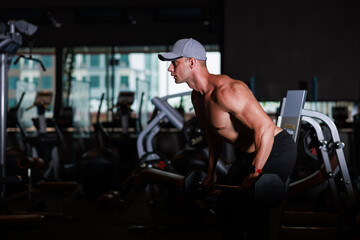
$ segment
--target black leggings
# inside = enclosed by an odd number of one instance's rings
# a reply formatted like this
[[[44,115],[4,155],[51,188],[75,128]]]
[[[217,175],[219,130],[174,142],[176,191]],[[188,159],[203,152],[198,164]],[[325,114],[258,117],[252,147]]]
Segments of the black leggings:
[[[251,195],[233,191],[222,191],[217,208],[217,214],[222,230],[223,239],[233,239],[235,235],[237,239],[269,239],[269,213],[270,209],[255,202],[254,197]],[[296,145],[291,136],[287,131],[283,131],[275,136],[272,151],[263,169],[263,173],[277,173],[285,182],[291,174],[296,161]],[[240,185],[245,177],[249,175],[248,169],[253,160],[254,154],[240,153],[236,160],[232,165],[225,179],[225,184],[236,185]]]

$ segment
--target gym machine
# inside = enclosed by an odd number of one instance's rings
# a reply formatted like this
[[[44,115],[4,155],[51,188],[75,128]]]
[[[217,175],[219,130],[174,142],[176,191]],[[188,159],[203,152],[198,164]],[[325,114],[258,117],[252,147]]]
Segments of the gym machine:
[[[35,199],[41,199],[42,196],[56,194],[59,198],[62,206],[60,211],[50,211],[47,209],[41,212],[44,216],[70,217],[65,211],[67,207],[65,198],[67,194],[71,193],[77,186],[77,182],[67,181],[61,181],[59,172],[60,166],[59,155],[60,153],[59,148],[63,141],[61,132],[56,122],[53,118],[47,119],[44,112],[49,109],[53,95],[51,91],[38,91],[32,105],[26,108],[27,111],[35,107],[37,108],[37,117],[31,119],[37,130],[35,133],[28,132],[19,124],[19,128],[25,142],[27,153],[17,159],[17,167],[27,171],[27,191],[20,192],[8,197],[8,200],[15,200],[27,194],[27,212],[31,212],[35,205],[34,196],[35,194],[40,197]],[[46,206],[41,201],[38,205]],[[55,131],[49,131],[52,127]]]
[[[354,192],[343,150],[345,144],[340,140],[338,131],[335,124],[329,117],[322,113],[306,109],[304,107],[307,92],[303,90],[290,90],[282,101],[282,105],[277,125],[290,133],[295,141],[298,142],[300,128],[302,123],[307,123],[314,129],[318,148],[317,153],[323,162],[322,168],[304,178],[289,183],[287,202],[283,206],[280,228],[276,234],[280,234],[274,239],[280,239],[288,234],[292,236],[296,235],[302,238],[306,238],[306,234],[319,235],[321,234],[330,238],[337,237],[342,238],[347,230],[345,222],[350,225],[351,231],[359,227],[359,213],[358,204]],[[325,205],[329,204],[325,197],[320,203],[321,207],[326,210],[319,211],[312,207],[306,211],[301,211],[293,210],[289,207],[292,200],[299,198],[303,206],[308,199],[313,205],[317,195],[325,191],[330,190],[333,205],[330,210]],[[330,131],[331,141],[327,140],[324,135],[324,126]],[[331,156],[330,152],[335,153]]]
[[[47,180],[59,180],[59,150],[58,148],[62,141],[62,135],[60,130],[57,125],[53,119],[46,119],[45,115],[45,111],[48,110],[51,103],[53,94],[49,91],[38,91],[33,104],[25,109],[29,110],[36,106],[37,109],[38,117],[32,119],[35,126],[38,131],[35,135],[26,134],[25,140],[29,145],[31,157],[36,158],[41,158],[45,160],[47,167],[42,177]],[[55,129],[55,133],[49,132],[47,128],[49,124]]]
[[[304,106],[306,98],[306,90],[293,90],[288,92],[286,98],[283,99],[281,112],[278,121],[278,126],[289,132],[297,143],[301,121],[304,121],[310,124],[315,130],[319,144],[319,148],[322,156],[330,189],[336,203],[340,204],[338,193],[335,183],[335,177],[340,171],[345,186],[347,198],[347,205],[352,206],[356,205],[356,201],[353,189],[344,154],[343,149],[346,145],[340,140],[338,131],[333,121],[327,115],[315,111],[304,109]],[[331,164],[328,152],[331,149],[335,149],[336,155],[338,161],[338,165],[334,170]],[[324,124],[329,128],[332,138],[331,143],[325,140],[320,123]],[[292,182],[289,187],[293,188],[307,180],[308,179],[302,179],[296,182]],[[312,176],[307,177],[311,178]]]
[[[284,188],[284,192],[293,195],[300,194],[309,188],[319,184],[319,182],[313,180],[315,175],[323,174],[325,176],[320,183],[330,187],[334,202],[337,207],[341,207],[342,213],[346,212],[346,210],[356,206],[357,204],[353,190],[351,181],[342,149],[344,145],[340,140],[336,127],[332,120],[327,116],[321,113],[305,109],[306,91],[287,91],[287,96],[283,99],[281,110],[277,125],[292,135],[295,142],[298,142],[301,121],[307,122],[315,129],[321,155],[324,162],[324,168],[306,178],[298,181],[281,184],[281,188]],[[159,113],[149,124],[140,135],[138,141],[138,153],[140,158],[143,157],[143,163],[159,157],[153,150],[151,141],[160,130],[158,124],[163,119],[172,123],[177,129],[181,129],[183,119],[181,115],[168,105],[166,101],[168,97],[162,98],[154,98],[152,102],[159,109]],[[140,172],[134,184],[135,188],[139,188],[148,182],[168,185],[181,189],[185,192],[193,192],[194,186],[197,192],[201,188],[199,174],[191,173],[187,176],[183,176],[170,172],[159,170],[156,166],[148,165],[148,167]],[[131,202],[131,196],[124,199],[118,199],[115,193],[109,193],[98,200],[100,205],[106,198],[107,204],[110,202],[121,211],[125,210]],[[340,202],[339,189],[335,182],[335,177],[341,174],[341,179],[345,187],[347,201]],[[332,142],[325,141],[320,122],[327,125],[330,130],[332,137]],[[278,208],[274,209],[274,212],[279,209],[282,211],[281,215],[284,220],[290,214],[282,209],[286,201]],[[330,149],[335,149],[336,155],[336,163],[333,162],[333,158],[329,159],[328,153]],[[315,232],[317,228],[297,227],[297,231],[304,229],[310,230],[310,234]],[[271,223],[276,225],[275,228],[281,227],[287,230],[291,227],[277,224],[276,220]],[[309,216],[313,221],[320,218],[317,214],[313,213]],[[332,215],[328,213],[322,214],[327,220],[332,219]],[[272,233],[273,239],[278,239],[279,233]],[[289,200],[294,196],[288,196],[286,200]],[[145,135],[150,136],[145,140]],[[342,202],[344,206],[338,206]],[[343,229],[335,229],[341,232]],[[226,189],[232,186],[225,186]],[[223,187],[219,186],[220,190]]]
[[[131,106],[134,102],[135,92],[131,91],[120,91],[118,95],[117,103],[110,109],[113,113],[113,122],[120,123],[119,125],[120,125],[122,129],[122,133],[126,135],[127,134],[129,133],[129,128],[134,126],[136,130],[136,123],[133,122],[130,114],[131,114],[132,111]],[[115,113],[113,110],[116,109]]]
[[[127,159],[131,152],[127,144],[128,138],[128,131],[130,110],[130,106],[134,99],[133,92],[128,92],[119,94],[118,103],[113,108],[124,108],[123,111],[119,110],[117,119],[113,119],[113,122],[104,123],[100,121],[101,108],[105,98],[105,93],[101,94],[100,102],[97,113],[96,119],[96,123],[94,123],[94,132],[97,142],[96,146],[90,150],[82,154],[79,166],[79,175],[84,194],[88,197],[97,197],[112,189],[115,189],[131,172],[131,162]],[[118,127],[122,127],[123,131],[120,136],[113,134],[115,132],[108,129],[117,127],[115,124],[119,124]],[[126,152],[119,154],[123,148]]]
[[[191,92],[185,92],[162,97],[154,97],[151,101],[155,107],[153,117],[140,133],[137,139],[137,149],[140,168],[130,183],[129,190],[125,191],[125,199],[123,191],[111,191],[99,197],[97,204],[99,210],[105,212],[115,208],[124,213],[133,202],[138,190],[144,188],[147,195],[150,199],[155,198],[151,203],[151,210],[154,220],[151,224],[156,225],[159,220],[158,212],[163,206],[160,205],[168,205],[172,198],[177,198],[178,194],[180,199],[184,197],[183,195],[184,191],[189,192],[192,184],[197,175],[197,170],[194,170],[194,174],[187,176],[180,175],[174,167],[174,162],[167,160],[163,154],[156,150],[153,144],[154,140],[161,130],[162,127],[170,125],[183,134],[190,151],[202,152],[207,159],[207,152],[204,142],[206,140],[199,127],[195,118],[185,121],[184,116],[169,104],[168,100],[173,98],[186,96],[191,94]],[[186,194],[188,198],[175,207],[185,215],[191,208],[194,215],[200,205],[188,194]],[[219,175],[226,175],[229,166],[220,158],[217,164],[217,170]],[[196,168],[204,166],[208,162],[205,160],[198,159],[195,163]],[[212,208],[214,200],[213,197],[207,197],[205,201]],[[137,230],[142,231],[142,226],[130,226],[133,232]],[[181,156],[178,160],[182,162]],[[189,160],[193,161],[195,159],[191,158]],[[161,200],[160,204],[156,202]],[[189,166],[190,169],[194,166]],[[199,163],[200,161],[205,163]]]
[[[143,102],[144,92],[141,93],[138,113],[138,117],[133,117],[132,114],[133,110],[131,107],[134,102],[135,98],[135,91],[119,91],[117,101],[115,105],[111,106],[108,110],[111,114],[111,121],[107,121],[102,123],[102,129],[103,135],[108,135],[104,128],[108,129],[108,132],[112,131],[113,133],[121,131],[121,136],[125,137],[129,136],[133,133],[138,133],[142,130],[141,121],[141,114],[142,106]],[[98,116],[100,114],[98,111]]]

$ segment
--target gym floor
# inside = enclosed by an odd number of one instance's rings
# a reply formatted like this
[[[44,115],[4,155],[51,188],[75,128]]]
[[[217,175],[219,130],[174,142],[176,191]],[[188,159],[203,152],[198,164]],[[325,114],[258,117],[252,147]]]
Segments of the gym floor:
[[[165,217],[158,225],[156,229],[150,226],[155,220],[151,217],[144,191],[139,191],[135,200],[127,212],[121,213],[115,209],[105,213],[98,210],[96,204],[97,198],[89,198],[84,196],[79,189],[67,197],[67,213],[70,217],[45,217],[45,221],[38,226],[28,229],[22,230],[18,228],[4,232],[3,230],[0,232],[8,234],[4,239],[29,240],[46,240],[50,239],[54,240],[73,239],[89,240],[120,239],[127,239],[131,240],[146,239],[220,239],[220,232],[217,226],[215,216],[210,213],[203,217],[201,221],[197,223],[193,223],[192,218],[188,221],[172,216]],[[57,208],[60,200],[49,195],[48,197],[42,197],[40,201],[45,201],[47,205]],[[26,199],[19,201],[13,201],[10,205],[11,208],[20,208],[26,206]]]

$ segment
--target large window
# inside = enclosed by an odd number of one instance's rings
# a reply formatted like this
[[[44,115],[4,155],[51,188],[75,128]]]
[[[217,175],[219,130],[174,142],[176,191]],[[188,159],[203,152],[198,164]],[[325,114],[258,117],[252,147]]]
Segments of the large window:
[[[142,93],[144,93],[142,109],[141,108],[143,123],[147,123],[149,114],[154,110],[150,100],[155,96],[164,96],[181,92],[190,91],[189,87],[186,84],[176,85],[173,79],[167,71],[169,62],[162,62],[157,58],[158,53],[166,51],[166,46],[158,46],[156,47],[131,47],[105,48],[96,47],[76,48],[71,51],[64,52],[74,52],[74,55],[69,55],[68,58],[73,57],[72,66],[72,84],[68,84],[68,79],[64,78],[64,86],[74,86],[74,82],[82,82],[89,85],[89,91],[88,95],[90,122],[94,123],[99,107],[101,97],[104,93],[104,100],[101,110],[101,116],[103,121],[107,120],[111,121],[111,115],[108,111],[111,107],[115,105],[120,91],[133,91],[135,94],[135,100],[131,107],[134,115],[138,115]],[[207,46],[208,50],[208,60],[207,64],[211,73],[220,74],[220,54],[216,46]],[[192,111],[190,98],[181,99],[173,99],[171,104],[177,106],[181,103],[188,111]],[[63,99],[71,99],[72,104],[75,104],[73,98],[78,94],[72,90],[69,91],[64,88],[64,95]],[[66,96],[71,92],[74,96]]]
[[[10,65],[9,78],[8,104],[10,108],[15,106],[24,91],[25,95],[20,111],[20,120],[27,126],[32,126],[31,118],[38,117],[35,109],[28,111],[24,110],[33,103],[37,91],[45,90],[52,91],[54,96],[62,91],[62,107],[73,107],[74,113],[74,125],[90,129],[95,120],[100,103],[101,95],[105,96],[101,111],[102,120],[112,120],[108,111],[114,106],[121,91],[134,91],[135,99],[131,107],[134,115],[138,115],[142,95],[143,104],[141,111],[143,118],[143,124],[147,124],[148,118],[154,109],[150,100],[155,96],[164,96],[181,92],[190,91],[189,87],[185,84],[176,85],[173,79],[167,71],[169,62],[163,62],[158,59],[158,53],[167,51],[168,46],[138,47],[99,47],[63,48],[63,55],[63,90],[56,89],[56,77],[55,48],[48,49],[36,48],[32,49],[32,57],[41,60],[46,70],[44,71],[38,62],[22,58],[15,64]],[[216,74],[220,73],[220,54],[217,46],[206,46],[208,51],[208,66],[210,71]],[[183,105],[188,111],[192,111],[190,99],[173,99],[171,103],[175,106]],[[26,56],[29,49],[19,49],[16,57],[22,54]],[[52,117],[54,105],[46,113],[46,117]]]
[[[54,96],[62,91],[62,107],[73,107],[74,113],[74,125],[89,130],[96,119],[96,115],[100,105],[101,96],[105,95],[101,110],[101,121],[112,121],[109,111],[116,103],[120,91],[133,91],[135,95],[135,100],[131,107],[134,115],[138,116],[141,97],[143,96],[143,103],[141,113],[143,125],[147,124],[148,119],[154,108],[150,100],[156,96],[161,97],[191,90],[187,84],[176,84],[173,78],[167,70],[169,66],[169,62],[158,61],[158,53],[167,51],[167,46],[154,46],[152,47],[100,47],[64,48],[63,79],[63,89],[56,91],[55,60],[55,49],[33,49],[32,56],[42,61],[47,71],[43,70],[38,62],[22,58],[15,64],[11,64],[8,76],[8,107],[16,106],[22,94],[26,93],[19,111],[20,121],[27,126],[32,126],[32,118],[37,117],[36,108],[27,112],[26,108],[32,105],[37,91],[45,90],[52,91]],[[329,102],[320,102],[316,103],[307,103],[306,107],[332,116],[332,107],[342,105],[349,106],[349,114],[359,107],[353,103]],[[221,56],[217,46],[205,46],[207,50],[207,65],[210,72],[216,74],[220,74]],[[170,103],[175,107],[183,107],[187,113],[193,111],[190,97],[171,99]],[[280,102],[262,102],[261,104],[267,113],[274,114],[279,106]],[[21,54],[28,55],[28,49],[20,49],[12,62]],[[53,117],[53,105],[46,113],[46,117]]]

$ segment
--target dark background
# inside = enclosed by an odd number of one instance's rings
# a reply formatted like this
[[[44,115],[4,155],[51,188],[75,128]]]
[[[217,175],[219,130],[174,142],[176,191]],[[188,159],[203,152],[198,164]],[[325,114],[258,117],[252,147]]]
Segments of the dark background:
[[[39,1],[2,1],[0,9],[0,18],[2,22],[12,19],[23,19],[38,26],[34,47],[101,46],[171,45],[179,38],[192,37],[204,44],[219,44],[222,55],[222,72],[234,78],[249,82],[252,76],[255,80],[254,93],[259,100],[278,100],[290,89],[306,89],[311,91],[311,80],[317,78],[317,100],[343,100],[358,101],[360,97],[360,54],[360,25],[359,2],[349,0],[333,0],[329,1],[311,0],[276,1],[200,0],[165,1],[161,0],[138,0],[126,1],[104,0],[95,2],[62,0],[58,1],[37,0]],[[62,24],[58,29],[51,21],[52,18]]]

